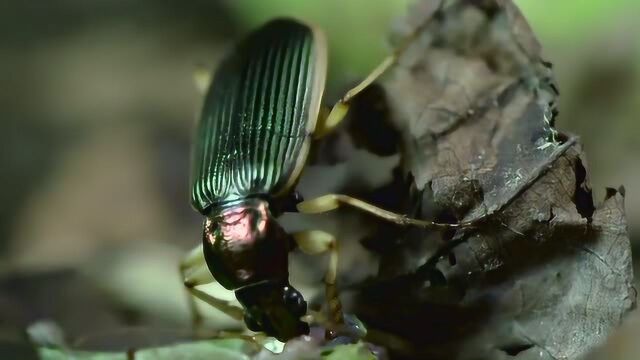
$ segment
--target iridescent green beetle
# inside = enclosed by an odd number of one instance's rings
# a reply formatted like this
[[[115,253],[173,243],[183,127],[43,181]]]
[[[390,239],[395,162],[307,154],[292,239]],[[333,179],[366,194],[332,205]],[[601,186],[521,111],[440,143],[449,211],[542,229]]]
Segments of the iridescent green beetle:
[[[400,49],[393,53],[362,82],[352,89],[329,111],[321,107],[327,67],[327,49],[324,35],[319,29],[292,19],[278,19],[269,22],[252,33],[227,55],[217,69],[208,89],[196,134],[193,154],[191,200],[193,207],[205,217],[202,243],[180,263],[184,283],[191,294],[233,317],[244,321],[250,330],[263,332],[284,341],[309,332],[309,325],[300,319],[307,313],[307,305],[301,294],[288,283],[288,252],[297,247],[309,254],[329,253],[330,258],[325,280],[330,329],[340,329],[344,321],[336,286],[338,251],[335,237],[323,231],[311,230],[293,234],[287,234],[275,219],[284,212],[320,213],[348,205],[401,225],[413,225],[436,229],[465,226],[470,224],[440,224],[396,214],[344,195],[331,194],[307,201],[301,201],[294,189],[305,163],[312,140],[330,132],[345,116],[351,99],[370,84],[397,60]],[[234,292],[242,308],[215,298],[196,287],[214,281]],[[195,319],[200,319],[192,302]]]

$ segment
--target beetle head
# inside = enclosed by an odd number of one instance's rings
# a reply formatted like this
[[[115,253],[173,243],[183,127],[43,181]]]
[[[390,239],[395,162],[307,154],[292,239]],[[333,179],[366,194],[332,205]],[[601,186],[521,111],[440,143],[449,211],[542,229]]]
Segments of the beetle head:
[[[309,333],[309,325],[299,319],[307,312],[307,304],[302,295],[286,281],[263,281],[235,290],[236,297],[245,309],[245,322],[251,331],[261,331],[283,342],[300,335],[305,335]]]

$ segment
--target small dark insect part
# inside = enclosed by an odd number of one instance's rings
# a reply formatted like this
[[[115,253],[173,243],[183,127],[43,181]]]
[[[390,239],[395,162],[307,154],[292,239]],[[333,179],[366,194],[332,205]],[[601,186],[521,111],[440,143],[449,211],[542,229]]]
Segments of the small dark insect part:
[[[456,229],[472,225],[471,223],[441,224],[393,213],[346,195],[330,194],[305,201],[294,190],[303,168],[313,139],[321,137],[336,127],[345,116],[353,97],[366,88],[396,62],[399,55],[428,22],[417,28],[404,44],[388,57],[364,80],[348,92],[330,110],[321,106],[327,68],[327,48],[324,35],[318,28],[292,19],[275,19],[252,33],[227,55],[217,69],[211,82],[201,75],[199,82],[206,94],[193,149],[191,204],[205,217],[202,243],[182,260],[180,267],[185,286],[191,294],[232,317],[245,323],[250,330],[265,333],[283,342],[309,332],[309,324],[302,320],[307,314],[307,304],[302,295],[289,283],[288,252],[296,248],[308,254],[329,254],[329,263],[324,280],[328,313],[326,326],[328,337],[363,337],[362,324],[354,332],[350,325],[354,321],[345,321],[336,285],[338,262],[338,242],[333,235],[323,231],[311,230],[288,234],[275,219],[287,210],[311,214],[326,212],[342,206],[349,206],[400,225],[410,225],[439,230]],[[242,308],[209,295],[197,286],[215,282],[234,292]],[[195,324],[201,321],[192,296],[190,302]]]
[[[549,61],[543,60],[541,60],[541,62],[546,68],[551,69],[553,68],[553,64]]]

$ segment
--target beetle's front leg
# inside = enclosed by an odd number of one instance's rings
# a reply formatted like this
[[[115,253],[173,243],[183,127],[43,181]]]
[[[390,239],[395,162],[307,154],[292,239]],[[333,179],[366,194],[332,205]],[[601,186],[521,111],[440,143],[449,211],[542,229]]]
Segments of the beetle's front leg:
[[[469,227],[473,227],[482,221],[486,219],[487,215],[478,218],[472,221],[452,224],[446,223],[438,223],[426,220],[414,219],[402,214],[398,214],[378,207],[361,200],[342,194],[328,194],[310,200],[304,201],[298,204],[298,209],[300,213],[313,214],[334,210],[341,206],[349,206],[365,212],[385,220],[404,226],[416,226],[428,229],[441,230],[464,228]]]
[[[339,296],[336,284],[338,267],[338,246],[336,238],[331,234],[318,230],[308,230],[293,234],[294,239],[300,249],[305,253],[312,255],[318,255],[329,252],[329,262],[324,279],[325,285],[325,294],[328,307],[328,320],[333,327],[344,325],[344,317],[342,311],[342,305]]]
[[[230,303],[229,301],[219,299],[195,287],[199,286],[215,282],[215,281],[206,264],[203,251],[202,245],[199,245],[188,253],[182,260],[179,267],[184,286],[188,290],[189,294],[188,299],[194,327],[197,329],[201,325],[202,317],[197,308],[194,297],[199,299],[239,321],[243,321],[244,315],[243,309]]]

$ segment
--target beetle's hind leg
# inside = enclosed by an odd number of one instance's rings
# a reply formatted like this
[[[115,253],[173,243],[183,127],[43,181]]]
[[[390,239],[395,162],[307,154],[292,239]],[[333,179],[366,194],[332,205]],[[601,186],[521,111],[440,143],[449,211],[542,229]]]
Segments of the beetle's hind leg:
[[[244,314],[243,309],[230,303],[229,301],[219,299],[197,288],[197,286],[216,282],[208,268],[205,261],[202,245],[199,245],[188,253],[181,261],[179,268],[183,283],[188,292],[188,301],[194,328],[197,329],[202,325],[202,317],[196,305],[194,297],[199,299],[237,320],[243,321]]]
[[[456,223],[438,223],[426,220],[418,219],[414,219],[402,214],[398,214],[378,207],[361,200],[346,195],[338,194],[328,194],[316,198],[299,203],[297,207],[299,212],[309,214],[321,213],[330,211],[342,206],[349,206],[402,226],[414,226],[436,230],[444,230],[474,227],[486,219],[488,214],[468,222]]]
[[[412,32],[404,38],[400,44],[358,84],[346,92],[344,96],[330,109],[322,108],[321,109],[314,134],[314,138],[319,138],[329,133],[338,126],[341,121],[345,118],[351,104],[352,99],[381,77],[387,70],[397,63],[400,57],[418,37],[434,17],[431,16],[414,28]],[[440,11],[445,3],[442,0],[439,7]]]
[[[341,122],[346,116],[351,104],[353,98],[364,90],[375,81],[390,67],[394,64],[397,58],[396,54],[390,55],[370,73],[367,77],[354,87],[347,92],[331,109],[322,107],[319,116],[313,136],[316,138],[320,138],[332,132]]]

